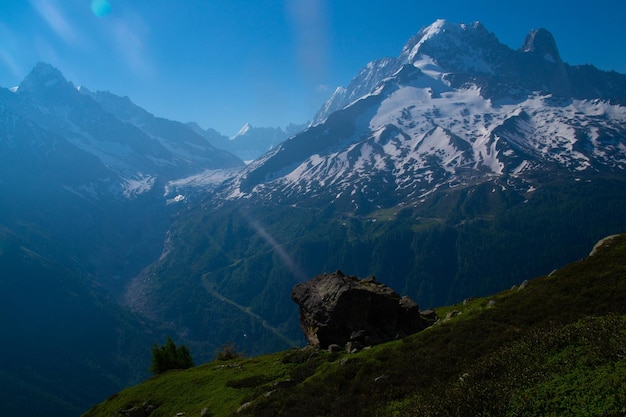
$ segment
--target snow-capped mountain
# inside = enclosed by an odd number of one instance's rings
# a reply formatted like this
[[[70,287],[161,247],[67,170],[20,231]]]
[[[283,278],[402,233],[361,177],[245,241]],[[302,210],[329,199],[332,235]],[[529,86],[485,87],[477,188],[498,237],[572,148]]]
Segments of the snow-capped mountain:
[[[63,77],[59,70],[47,64],[38,63],[17,88],[0,90],[0,99],[7,111],[65,141],[71,146],[96,159],[110,172],[105,176],[101,175],[96,182],[87,182],[78,187],[71,186],[73,191],[89,198],[94,194],[84,193],[85,189],[105,188],[111,193],[129,197],[150,190],[158,181],[163,182],[195,174],[208,169],[240,167],[244,164],[234,155],[217,149],[185,124],[156,117],[135,105],[129,99],[102,92],[93,93],[84,88],[77,88]],[[27,141],[32,136],[27,132],[14,131],[11,135],[19,141]],[[6,129],[14,129],[14,125],[7,125]],[[81,179],[79,173],[75,179]]]
[[[420,67],[428,64],[428,58],[435,61],[439,67],[445,69],[446,82],[452,87],[458,88],[469,83],[480,86],[482,96],[495,98],[502,97],[522,97],[530,91],[548,91],[553,94],[583,99],[599,98],[626,105],[626,82],[622,74],[600,71],[590,65],[570,66],[562,61],[555,41],[551,33],[545,29],[531,30],[519,50],[512,50],[499,42],[495,35],[488,32],[481,23],[465,24],[456,24],[443,20],[438,20],[431,25],[423,28],[406,43],[398,57],[388,57],[368,63],[346,88],[340,87],[317,114],[314,124],[324,121],[332,112],[340,109],[372,91],[381,81],[397,72],[403,65],[410,64]],[[424,65],[418,63],[425,60]]]
[[[332,202],[350,211],[364,211],[417,201],[443,187],[454,187],[492,180],[520,191],[533,191],[540,173],[563,170],[575,175],[602,173],[624,173],[626,163],[626,76],[612,72],[602,72],[591,66],[573,67],[562,62],[552,34],[543,29],[530,31],[521,49],[515,51],[502,44],[478,22],[467,26],[440,20],[418,32],[404,47],[399,57],[382,59],[368,64],[345,89],[339,88],[318,114],[316,125],[290,139],[247,167],[224,192],[228,198],[259,198],[287,204],[308,205]]]
[[[102,92],[93,93],[83,88],[77,88],[52,66],[40,62],[16,89],[0,89],[0,227],[11,231],[22,238],[38,252],[70,253],[82,270],[92,274],[102,286],[117,292],[126,279],[157,258],[161,250],[171,208],[165,203],[182,200],[181,196],[164,194],[177,191],[183,184],[214,183],[224,178],[223,170],[232,175],[245,164],[229,152],[216,149],[187,125],[155,117],[132,103],[129,99]]]

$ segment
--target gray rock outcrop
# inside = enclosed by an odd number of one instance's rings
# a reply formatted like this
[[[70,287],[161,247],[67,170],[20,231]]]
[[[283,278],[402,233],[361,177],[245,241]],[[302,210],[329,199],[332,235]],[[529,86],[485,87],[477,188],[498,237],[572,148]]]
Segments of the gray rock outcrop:
[[[348,276],[338,271],[331,274],[321,274],[306,282],[296,285],[292,291],[292,298],[300,307],[300,325],[309,345],[326,349],[331,345],[348,346],[355,348],[374,345],[403,337],[422,330],[432,324],[436,317],[426,318],[420,314],[418,305],[407,297],[402,297],[386,285],[378,282],[372,277],[361,280],[353,276]]]
[[[122,409],[118,411],[118,417],[148,417],[157,407],[147,402],[142,405],[143,406],[138,406],[132,407],[128,409]]]

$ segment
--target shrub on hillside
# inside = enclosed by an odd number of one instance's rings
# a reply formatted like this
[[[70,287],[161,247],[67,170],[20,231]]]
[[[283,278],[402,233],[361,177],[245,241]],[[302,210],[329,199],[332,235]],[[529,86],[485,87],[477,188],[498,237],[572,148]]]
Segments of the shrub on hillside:
[[[170,337],[168,337],[166,343],[163,345],[159,346],[155,343],[152,348],[152,360],[150,370],[155,375],[162,373],[168,370],[177,369],[186,369],[195,366],[189,350],[185,345],[178,347],[176,345]]]
[[[223,345],[222,344],[222,348],[217,350],[216,359],[220,361],[226,361],[239,358],[244,356],[244,353],[236,351],[236,346],[230,341]]]

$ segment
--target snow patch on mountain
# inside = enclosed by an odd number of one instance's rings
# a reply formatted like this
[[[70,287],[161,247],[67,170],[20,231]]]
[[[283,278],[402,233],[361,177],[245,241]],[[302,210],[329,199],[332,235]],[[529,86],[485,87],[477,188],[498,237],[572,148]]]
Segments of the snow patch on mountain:
[[[192,189],[195,194],[199,191],[208,191],[214,189],[225,181],[232,178],[240,172],[242,168],[232,168],[228,169],[206,170],[200,173],[187,177],[167,182],[164,189],[164,196],[167,197],[175,196],[173,201],[168,200],[168,202],[179,202],[184,200],[184,196]]]
[[[125,197],[130,198],[135,197],[146,192],[150,191],[153,187],[155,183],[156,178],[152,176],[148,175],[139,174],[136,178],[123,178],[122,187],[122,193]]]
[[[235,140],[236,138],[244,135],[250,131],[251,127],[252,126],[248,123],[245,123],[242,127],[237,133],[236,135],[231,138],[231,140]]]

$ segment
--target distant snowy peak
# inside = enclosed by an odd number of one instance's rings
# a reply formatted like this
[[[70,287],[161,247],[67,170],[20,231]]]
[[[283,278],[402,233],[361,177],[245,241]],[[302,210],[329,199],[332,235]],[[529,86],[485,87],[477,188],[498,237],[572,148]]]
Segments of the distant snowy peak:
[[[237,133],[236,135],[231,138],[231,140],[237,139],[236,138],[244,135],[249,132],[252,127],[249,123],[245,123],[242,127]]]
[[[423,28],[409,40],[402,50],[401,56],[405,56],[410,61],[411,57],[415,56],[424,43],[434,38],[444,34],[449,35],[453,33],[457,35],[461,32],[461,26],[453,24],[443,19],[438,19],[432,24]]]

